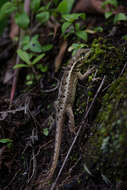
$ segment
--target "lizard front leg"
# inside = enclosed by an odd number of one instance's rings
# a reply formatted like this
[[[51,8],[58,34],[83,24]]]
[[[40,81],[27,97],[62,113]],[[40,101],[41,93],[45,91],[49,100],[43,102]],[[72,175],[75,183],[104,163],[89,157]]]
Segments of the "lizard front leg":
[[[69,104],[66,109],[66,113],[68,117],[69,121],[69,129],[71,133],[75,133],[75,125],[74,116],[72,108],[73,107]]]
[[[78,79],[81,80],[83,80],[88,77],[89,74],[93,72],[91,71],[94,71],[95,67],[91,67],[93,68],[86,70],[88,71],[83,74],[80,72],[78,72],[77,76],[78,74]]]

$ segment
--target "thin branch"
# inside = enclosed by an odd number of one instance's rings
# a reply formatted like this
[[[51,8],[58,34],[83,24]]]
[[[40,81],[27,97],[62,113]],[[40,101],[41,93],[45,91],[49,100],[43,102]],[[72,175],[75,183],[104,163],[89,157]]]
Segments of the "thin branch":
[[[124,66],[120,74],[120,77],[122,75],[125,70],[127,66],[127,61],[126,61]]]
[[[19,68],[18,68],[14,70],[14,73],[12,85],[10,99],[10,106],[8,107],[11,107],[14,97],[16,89],[16,86],[18,78],[19,72]],[[21,46],[21,41],[24,35],[24,32],[21,28],[20,33],[19,41],[18,50]],[[20,60],[19,56],[17,54],[16,61],[16,65],[19,64]]]
[[[16,70],[15,68],[14,75],[12,85],[10,99],[10,106],[8,107],[11,107],[14,97],[16,89],[17,82],[19,73],[19,68],[17,68]],[[25,0],[24,5],[24,10],[29,16],[30,8],[30,0]],[[25,31],[21,29],[20,28],[20,33],[19,42],[18,49],[21,48],[21,42],[23,37],[25,33]],[[16,61],[16,65],[19,64],[20,60],[19,56],[17,54]]]

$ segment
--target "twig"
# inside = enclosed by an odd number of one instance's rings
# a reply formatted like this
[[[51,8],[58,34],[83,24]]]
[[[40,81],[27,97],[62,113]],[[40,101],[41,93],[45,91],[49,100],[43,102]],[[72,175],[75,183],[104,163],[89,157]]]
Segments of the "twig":
[[[127,62],[125,62],[125,64],[119,76],[121,76],[125,70],[127,65]]]
[[[17,108],[19,109],[5,111],[1,111],[0,114],[0,120],[4,120],[8,115],[10,113],[15,114],[17,112],[24,111],[25,109],[24,105],[23,107]]]
[[[15,68],[13,79],[11,91],[10,100],[10,106],[8,107],[11,107],[14,97],[15,92],[16,90],[16,86],[18,78],[19,72],[19,68],[17,68],[16,70]],[[20,30],[20,34],[19,41],[18,50],[21,46],[21,41],[24,35],[24,31],[22,30]],[[18,55],[17,56],[16,61],[16,65],[19,64],[20,59]]]
[[[65,165],[65,163],[66,163],[69,156],[74,145],[76,141],[83,126],[85,126],[85,121],[88,116],[89,113],[95,101],[95,100],[97,97],[103,85],[105,80],[105,76],[104,76],[100,85],[91,103],[88,109],[82,122],[81,123],[79,128],[73,141],[69,149],[67,154],[61,167],[61,169],[60,169],[55,181],[52,185],[50,189],[51,190],[53,190],[54,189],[59,178]]]
[[[0,110],[0,114],[9,113],[15,114],[17,112],[25,110],[25,106],[23,106],[21,107],[13,110],[1,111]]]
[[[28,178],[27,183],[28,185],[31,180],[35,175],[37,166],[37,162],[35,154],[35,152],[36,151],[32,150],[32,159],[29,161],[32,162],[32,166],[33,164],[32,168],[32,172],[31,176],[28,176]],[[29,175],[29,174],[28,173],[28,175]]]
[[[14,71],[14,75],[12,85],[10,99],[10,103],[9,107],[11,107],[14,97],[16,89],[16,86],[18,78],[19,72],[19,68],[18,68]],[[29,16],[30,6],[30,0],[25,0],[24,5],[24,10]],[[20,32],[19,42],[18,49],[21,48],[21,40],[22,40],[25,33],[25,31],[21,29]],[[20,59],[18,55],[17,56],[16,61],[16,65],[19,64]]]

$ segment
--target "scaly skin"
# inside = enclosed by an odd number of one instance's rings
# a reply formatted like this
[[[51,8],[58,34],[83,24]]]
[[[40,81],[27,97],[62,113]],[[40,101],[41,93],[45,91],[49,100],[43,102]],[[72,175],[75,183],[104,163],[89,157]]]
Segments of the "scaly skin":
[[[74,117],[72,109],[73,103],[75,98],[76,86],[79,78],[81,80],[87,77],[93,70],[93,68],[88,70],[83,76],[79,71],[82,65],[81,61],[86,60],[90,54],[90,49],[79,49],[76,54],[70,61],[65,71],[61,80],[58,96],[58,98],[56,104],[56,128],[55,145],[53,159],[52,164],[47,177],[38,182],[40,183],[38,184],[45,184],[45,182],[49,181],[52,177],[56,168],[59,156],[61,141],[62,130],[64,123],[64,117],[66,113],[68,115],[70,124],[70,128],[71,132],[74,132]]]

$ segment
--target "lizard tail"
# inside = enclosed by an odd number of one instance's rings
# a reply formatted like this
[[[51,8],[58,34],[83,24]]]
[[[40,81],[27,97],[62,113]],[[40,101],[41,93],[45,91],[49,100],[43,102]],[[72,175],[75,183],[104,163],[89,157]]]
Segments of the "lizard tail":
[[[62,128],[63,122],[63,118],[59,118],[61,119],[57,119],[60,121],[57,121],[56,128],[55,145],[54,150],[53,160],[51,166],[51,167],[46,178],[40,180],[37,184],[42,184],[42,185],[49,181],[52,177],[54,173],[57,166],[59,155],[61,143]]]

